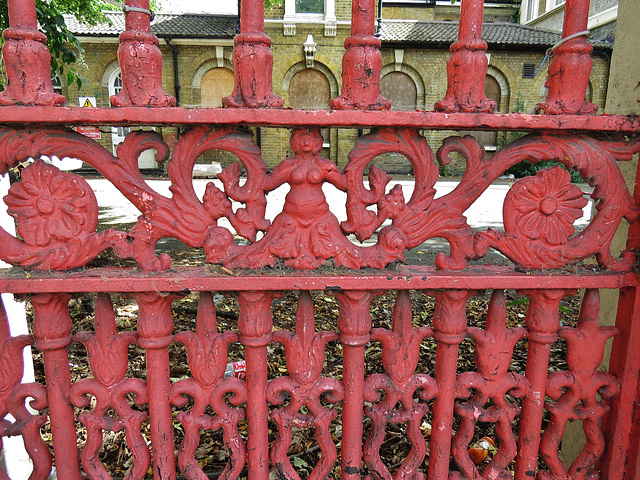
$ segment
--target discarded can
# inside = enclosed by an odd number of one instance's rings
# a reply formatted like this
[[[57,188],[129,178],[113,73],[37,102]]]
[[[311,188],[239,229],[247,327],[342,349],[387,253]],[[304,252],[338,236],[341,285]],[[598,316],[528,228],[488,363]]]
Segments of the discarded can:
[[[228,363],[225,370],[224,377],[235,377],[241,379],[246,379],[246,362],[244,360],[235,362]]]
[[[472,461],[476,464],[480,464],[485,460],[488,455],[489,451],[495,449],[495,441],[491,438],[485,436],[481,438],[478,442],[468,449],[468,454]]]

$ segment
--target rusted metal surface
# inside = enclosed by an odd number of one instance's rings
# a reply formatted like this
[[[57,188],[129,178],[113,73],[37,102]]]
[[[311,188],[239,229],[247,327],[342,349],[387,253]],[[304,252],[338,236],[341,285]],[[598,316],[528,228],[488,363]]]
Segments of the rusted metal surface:
[[[325,110],[308,111],[285,109],[241,109],[223,108],[201,109],[165,108],[142,109],[133,107],[83,109],[78,107],[40,107],[38,117],[34,118],[29,106],[5,106],[3,110],[3,125],[49,125],[61,122],[66,125],[179,125],[222,125],[237,124],[250,126],[297,127],[311,126],[315,127],[330,126],[350,128],[361,126],[366,128],[385,127],[442,130],[472,130],[557,131],[635,133],[640,130],[640,118],[636,116],[596,115],[540,115],[513,113],[509,114],[457,113],[453,115],[447,113],[427,111]]]
[[[97,230],[99,206],[87,181],[37,160],[25,169],[4,200],[17,224],[17,236],[0,229],[0,258],[17,268],[0,270],[0,291],[27,295],[33,307],[32,335],[11,337],[4,309],[0,310],[0,413],[15,417],[0,423],[0,436],[23,435],[35,467],[33,480],[47,478],[53,461],[38,429],[50,419],[53,451],[60,479],[111,478],[99,458],[104,432],[124,431],[132,462],[126,479],[142,479],[151,467],[155,479],[206,478],[196,458],[201,431],[221,431],[229,462],[219,478],[298,479],[300,473],[287,453],[297,430],[308,430],[321,453],[308,478],[327,478],[339,470],[342,479],[507,479],[512,478],[638,480],[638,433],[628,434],[637,411],[640,337],[636,270],[638,199],[628,191],[618,165],[640,151],[638,118],[584,115],[593,111],[584,98],[590,61],[584,37],[574,37],[556,48],[549,81],[550,95],[541,110],[559,115],[499,115],[483,93],[486,45],[481,38],[482,0],[464,0],[458,41],[452,46],[447,96],[435,107],[442,112],[392,112],[379,90],[381,59],[378,40],[373,36],[374,1],[353,0],[352,36],[345,43],[342,94],[331,103],[335,111],[285,111],[271,89],[272,58],[260,0],[243,1],[241,26],[234,53],[235,88],[224,109],[196,110],[169,107],[174,100],[160,89],[162,59],[145,12],[129,11],[119,53],[124,85],[111,110],[45,106],[61,102],[42,87],[50,58],[36,32],[33,1],[9,0],[11,22],[4,53],[8,73],[27,63],[33,67],[19,91],[10,83],[0,106],[0,174],[39,155],[82,158],[114,185],[142,214],[130,231]],[[573,228],[587,200],[558,165],[514,183],[503,205],[504,230],[472,231],[463,213],[510,166],[522,162],[558,161],[593,186],[596,214],[582,233]],[[132,131],[114,155],[93,141],[66,128],[73,125],[192,125],[174,147],[167,168],[171,197],[153,191],[138,170],[140,152],[154,148],[159,163],[167,160],[171,151],[156,132]],[[434,154],[419,129],[471,129],[526,131],[530,133],[487,159],[484,149],[473,137],[449,137]],[[294,127],[290,142],[293,154],[268,172],[259,147],[238,126]],[[320,127],[374,128],[358,139],[343,168],[321,156]],[[214,148],[232,153],[240,160],[220,173],[222,188],[210,181],[202,198],[195,193],[191,175],[198,156]],[[372,163],[375,157],[392,151],[406,156],[417,178],[410,198],[399,185],[389,189],[390,176]],[[156,254],[156,243],[163,237],[177,238],[192,248],[203,248],[207,263],[191,268],[172,268],[169,254]],[[95,329],[74,334],[68,306],[72,293],[96,293]],[[200,292],[195,330],[173,332],[172,301],[188,291]],[[399,265],[405,252],[434,237],[446,238],[452,249],[437,256],[434,266]],[[557,452],[568,422],[582,420],[586,444],[572,465],[562,465]],[[439,167],[458,154],[466,161],[466,172],[453,192],[436,198]],[[42,351],[46,384],[20,384],[23,348],[29,344]],[[219,292],[236,296],[239,306],[237,330],[219,331],[214,298]],[[272,301],[291,290],[298,291],[294,330],[282,330],[271,312]],[[386,465],[380,452],[391,428],[404,430],[411,448],[398,465]],[[317,330],[312,290],[338,298],[337,320],[331,329]],[[110,292],[128,295],[138,308],[136,331],[119,331]],[[599,289],[621,289],[617,327],[599,327]],[[476,466],[468,451],[483,424],[495,429],[495,449],[485,466]],[[392,328],[380,328],[370,306],[375,297],[388,290],[396,290]],[[585,29],[588,1],[567,0],[564,38]],[[71,380],[68,348],[73,342],[85,345],[92,377]],[[515,288],[529,303],[523,327],[507,322],[505,292]],[[578,291],[585,292],[579,320],[575,327],[560,325],[560,301]],[[492,288],[485,326],[468,325],[466,309],[471,298]],[[138,264],[133,268],[85,268],[88,262],[107,249]],[[243,346],[247,379],[223,377],[232,343]],[[170,348],[185,346],[191,375],[178,380],[169,377]],[[340,343],[343,369],[340,379],[324,376],[325,352],[330,341]],[[323,184],[330,184],[345,194],[347,219],[341,223],[327,205]],[[435,298],[435,313],[426,320],[414,318],[411,290]],[[289,188],[282,211],[272,222],[265,217],[269,192],[283,185]],[[620,256],[610,252],[613,236],[623,221],[631,224],[631,242]],[[270,348],[275,342],[284,345],[287,369],[270,378]],[[490,247],[505,254],[512,266],[469,266],[469,260],[482,260]],[[127,374],[130,345],[145,353],[146,376]],[[549,373],[550,351],[561,340],[566,342],[566,369]],[[463,372],[458,365],[460,344],[473,342],[476,362]],[[379,341],[383,356],[377,372],[367,376],[368,347]],[[511,368],[515,343],[527,341],[526,372]],[[610,372],[598,371],[606,341],[614,336]],[[435,353],[433,371],[420,370],[421,352],[426,345]],[[76,421],[85,426],[86,438],[78,454]],[[147,0],[131,0],[128,5],[147,9]],[[179,448],[174,451],[174,435],[183,431]],[[40,413],[31,413],[24,407],[27,398]],[[6,46],[15,40],[27,42],[18,49]],[[578,265],[594,255],[598,265]],[[424,421],[432,426],[429,436],[421,428]],[[592,132],[611,132],[606,141]]]
[[[382,66],[382,58],[380,50],[381,43],[379,39],[374,36],[375,26],[375,0],[352,0],[352,21],[351,36],[345,40],[345,51],[342,62],[342,92],[339,97],[331,100],[331,108],[335,109],[386,110],[390,108],[391,102],[382,96],[380,90],[380,74]]]
[[[284,104],[284,100],[274,95],[272,88],[272,78],[273,56],[270,49],[271,41],[264,31],[264,4],[259,0],[245,0],[242,4],[241,33],[236,36],[234,41],[235,45],[233,56],[235,86],[232,95],[223,99],[223,103],[226,107],[237,108],[247,107],[254,108],[278,108]]]
[[[463,269],[468,260],[483,257],[490,246],[525,268],[561,268],[594,255],[602,267],[627,271],[635,259],[630,251],[615,259],[608,249],[622,218],[633,222],[640,211],[627,190],[618,187],[625,182],[615,161],[628,161],[640,148],[640,140],[600,141],[586,135],[558,134],[532,134],[508,145],[487,160],[484,150],[472,136],[447,138],[435,156],[441,165],[447,165],[450,154],[459,153],[468,165],[459,185],[449,194],[434,199],[438,168],[426,140],[412,129],[380,129],[358,139],[343,172],[331,161],[318,156],[323,141],[318,130],[295,129],[290,140],[294,156],[283,161],[269,174],[250,135],[237,133],[229,128],[215,129],[204,126],[186,132],[176,145],[167,170],[174,195],[169,199],[150,188],[135,165],[141,149],[155,148],[158,162],[168,157],[168,148],[155,132],[132,132],[118,149],[118,158],[80,134],[68,131],[1,130],[0,148],[7,152],[0,173],[27,157],[43,154],[83,158],[111,181],[143,214],[130,232],[108,230],[96,233],[98,203],[85,180],[38,161],[24,169],[22,182],[12,186],[6,199],[9,214],[16,218],[20,240],[0,230],[5,245],[0,260],[45,271],[78,268],[108,248],[113,248],[118,257],[134,259],[142,270],[167,270],[172,260],[165,254],[155,255],[155,244],[161,237],[174,237],[191,246],[204,248],[208,262],[222,264],[228,268],[259,268],[280,262],[297,269],[314,269],[330,259],[337,265],[349,268],[382,267],[403,259],[404,248],[413,248],[434,237],[447,238],[452,252],[438,254],[435,265],[442,269]],[[503,204],[505,233],[492,230],[474,233],[462,215],[482,192],[509,167],[523,161],[557,160],[598,186],[591,196],[598,201],[597,212],[589,226],[577,236],[572,226],[586,203],[579,189],[571,184],[568,173],[559,166],[517,181]],[[228,150],[240,159],[218,175],[225,191],[209,183],[202,200],[195,195],[190,175],[198,156],[210,149]],[[400,185],[386,192],[391,177],[373,164],[368,172],[368,186],[364,186],[364,171],[377,154],[399,152],[410,160],[417,179],[412,197],[407,202]],[[347,220],[342,223],[330,212],[321,186],[327,181],[346,193]],[[271,222],[265,218],[266,194],[284,183],[291,186],[282,212]],[[229,220],[236,233],[250,242],[247,246],[236,245],[232,232],[217,223],[222,218]],[[357,246],[346,235],[353,234],[361,241],[377,239],[371,246]],[[244,207],[233,212],[232,201],[244,203]],[[246,182],[241,181],[241,162],[246,171]]]

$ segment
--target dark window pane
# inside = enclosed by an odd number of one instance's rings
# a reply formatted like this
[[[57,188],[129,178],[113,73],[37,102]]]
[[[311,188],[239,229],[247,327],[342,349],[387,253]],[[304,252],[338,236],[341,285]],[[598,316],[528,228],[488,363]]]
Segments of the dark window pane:
[[[324,13],[324,0],[296,0],[296,13],[320,13],[320,14]]]

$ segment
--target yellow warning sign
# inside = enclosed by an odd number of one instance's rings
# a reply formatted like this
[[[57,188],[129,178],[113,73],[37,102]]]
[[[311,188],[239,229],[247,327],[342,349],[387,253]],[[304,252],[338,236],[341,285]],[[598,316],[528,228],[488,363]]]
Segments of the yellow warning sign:
[[[96,107],[96,97],[79,97],[79,106],[82,107],[92,107],[92,108]]]

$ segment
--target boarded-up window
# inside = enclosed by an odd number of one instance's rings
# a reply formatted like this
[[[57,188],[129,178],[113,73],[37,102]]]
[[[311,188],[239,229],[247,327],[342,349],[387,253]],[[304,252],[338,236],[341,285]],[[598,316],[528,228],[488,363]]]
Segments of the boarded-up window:
[[[386,98],[392,101],[391,110],[395,111],[410,110],[415,110],[417,107],[417,89],[415,83],[411,77],[405,73],[401,72],[391,72],[383,77],[380,84],[381,94]]]
[[[204,107],[209,107],[213,108],[222,106],[222,98],[232,94],[234,87],[234,76],[232,72],[225,68],[213,68],[206,72],[202,78],[201,83],[201,105]]]
[[[297,109],[320,110],[328,109],[330,105],[331,93],[329,81],[323,73],[314,69],[306,69],[295,74],[290,83],[289,88],[289,103],[292,108]],[[328,144],[330,140],[329,128],[323,128],[321,132],[325,144]]]
[[[306,69],[297,73],[292,79],[289,86],[289,102],[291,107],[295,109],[308,109],[313,110],[329,108],[331,94],[329,81],[324,74],[317,70],[313,69]]]

